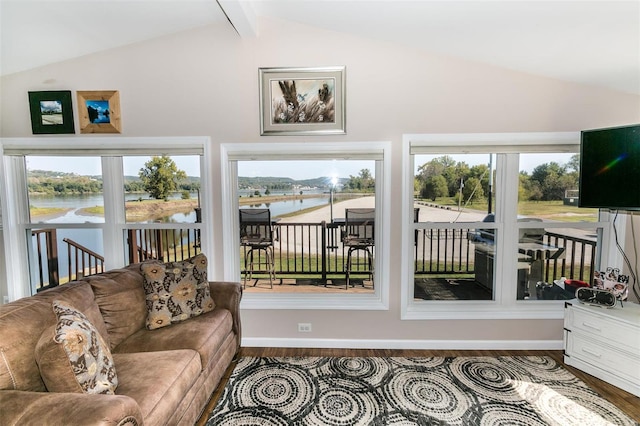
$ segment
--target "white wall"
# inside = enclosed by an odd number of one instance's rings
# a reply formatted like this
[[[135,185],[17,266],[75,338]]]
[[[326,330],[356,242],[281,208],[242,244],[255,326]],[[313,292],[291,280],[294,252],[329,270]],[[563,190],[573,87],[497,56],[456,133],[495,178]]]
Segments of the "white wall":
[[[276,20],[261,20],[259,38],[241,40],[229,25],[204,28],[117,49],[2,78],[1,137],[31,137],[27,90],[120,90],[123,136],[211,136],[215,157],[213,162],[215,235],[222,235],[220,202],[218,144],[232,142],[281,142],[304,140],[296,137],[259,136],[258,67],[293,67],[345,65],[347,69],[347,135],[305,138],[316,141],[343,141],[392,140],[392,187],[401,187],[402,133],[577,131],[581,129],[619,125],[640,121],[640,97],[516,72],[359,38]],[[318,344],[350,346],[341,340],[367,339],[387,341],[369,346],[421,346],[412,340],[487,341],[470,345],[489,346],[492,341],[513,341],[512,346],[518,346],[519,341],[559,342],[562,337],[562,324],[560,320],[400,321],[400,234],[392,231],[391,241],[391,282],[390,311],[287,311],[247,310],[243,312],[244,338],[296,339],[298,322],[313,322],[313,333],[304,337],[330,339]],[[401,194],[397,190],[391,194],[391,223],[400,224]],[[224,256],[214,256],[215,271],[223,271]],[[215,241],[215,252],[222,253],[222,241]],[[431,345],[455,347],[455,343],[438,342]]]

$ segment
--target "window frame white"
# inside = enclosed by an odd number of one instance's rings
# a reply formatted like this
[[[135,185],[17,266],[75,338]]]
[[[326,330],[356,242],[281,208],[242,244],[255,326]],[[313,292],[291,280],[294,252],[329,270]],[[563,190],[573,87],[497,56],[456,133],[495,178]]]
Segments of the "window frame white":
[[[537,301],[516,300],[516,287],[502,284],[516,282],[518,224],[517,219],[517,185],[503,185],[509,179],[517,178],[519,170],[519,154],[542,152],[579,152],[580,132],[538,132],[534,133],[418,134],[403,134],[402,231],[401,320],[450,319],[559,319],[563,317],[563,301]],[[430,154],[481,153],[506,154],[498,156],[494,186],[496,197],[496,216],[501,219],[490,226],[497,229],[497,250],[500,259],[495,264],[494,301],[415,301],[413,297],[413,233],[416,228],[438,227],[451,227],[451,224],[413,224],[414,186],[414,156],[421,153]],[[610,217],[607,212],[601,210],[598,223],[571,223],[572,228],[586,228],[603,227],[601,250],[603,263],[609,252]],[[544,228],[567,227],[567,224],[544,223]]]
[[[391,142],[385,141],[345,142],[317,142],[301,141],[281,143],[225,143],[220,146],[223,211],[223,242],[225,257],[224,280],[240,281],[240,266],[238,209],[237,182],[237,161],[246,160],[258,160],[262,161],[275,160],[376,160],[375,176],[376,182],[375,204],[376,210],[376,228],[375,285],[373,294],[362,294],[342,293],[322,294],[278,293],[262,294],[244,293],[242,303],[243,309],[277,310],[282,309],[329,310],[389,310],[389,253],[390,230],[389,219],[390,209],[388,199],[391,182]]]
[[[203,165],[211,163],[210,137],[201,136],[177,137],[135,137],[102,136],[98,137],[8,138],[0,138],[0,152],[2,156],[2,178],[5,183],[0,197],[3,213],[4,241],[8,298],[11,301],[34,294],[29,272],[28,245],[25,235],[29,229],[49,226],[59,228],[102,229],[106,270],[125,266],[123,233],[125,229],[143,227],[148,225],[127,223],[124,219],[124,200],[122,196],[123,180],[122,157],[132,155],[200,155],[202,220],[203,224],[213,224],[213,202],[209,190],[212,178],[210,168]],[[77,224],[39,224],[30,222],[24,155],[89,156],[101,157],[104,187],[105,223]],[[209,256],[214,235],[213,226],[202,226],[202,252]],[[213,264],[209,262],[209,274],[214,277]],[[176,224],[175,227],[191,226],[191,224]]]

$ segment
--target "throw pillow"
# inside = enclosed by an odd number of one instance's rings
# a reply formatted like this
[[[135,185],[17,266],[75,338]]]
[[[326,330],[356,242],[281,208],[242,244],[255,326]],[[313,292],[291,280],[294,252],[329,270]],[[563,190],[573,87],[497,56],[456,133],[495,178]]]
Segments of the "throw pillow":
[[[151,262],[142,264],[141,269],[144,279],[144,288],[146,296],[146,304],[148,312],[146,327],[151,330],[167,326],[210,311],[214,309],[214,302],[210,295],[209,284],[207,278],[207,258],[203,253],[184,261],[163,263]]]
[[[83,313],[61,301],[53,301],[52,306],[57,319],[57,324],[44,331],[36,347],[35,355],[42,378],[48,391],[53,392],[69,392],[95,394],[114,394],[118,383],[114,362],[108,345],[100,334]]]

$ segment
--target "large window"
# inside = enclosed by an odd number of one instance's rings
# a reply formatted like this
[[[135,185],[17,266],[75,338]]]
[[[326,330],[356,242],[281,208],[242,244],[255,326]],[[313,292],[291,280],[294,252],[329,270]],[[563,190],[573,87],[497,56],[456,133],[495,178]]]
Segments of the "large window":
[[[405,209],[413,209],[413,220],[406,225],[405,269],[403,317],[410,318],[561,317],[561,301],[574,298],[575,286],[591,280],[599,260],[599,251],[606,223],[599,222],[599,211],[592,209],[579,209],[577,203],[579,134],[535,134],[528,135],[413,135],[405,137]]]
[[[118,138],[107,145],[92,139],[76,138],[72,141],[61,139],[48,141],[55,149],[40,146],[37,140],[3,141],[4,157],[4,176],[8,191],[12,194],[11,202],[6,203],[10,230],[8,238],[12,247],[9,275],[26,284],[20,289],[13,289],[16,298],[86,276],[147,259],[181,260],[199,253],[206,242],[203,225],[211,215],[200,195],[204,139],[173,139]]]
[[[246,290],[242,306],[262,309],[288,307],[316,309],[386,309],[388,293],[388,245],[387,206],[383,202],[388,184],[389,145],[385,143],[340,144],[293,143],[264,145],[234,144],[223,146],[223,167],[227,183],[222,187],[229,190],[223,194],[225,201],[225,253],[231,254],[224,276],[228,279],[244,281]]]

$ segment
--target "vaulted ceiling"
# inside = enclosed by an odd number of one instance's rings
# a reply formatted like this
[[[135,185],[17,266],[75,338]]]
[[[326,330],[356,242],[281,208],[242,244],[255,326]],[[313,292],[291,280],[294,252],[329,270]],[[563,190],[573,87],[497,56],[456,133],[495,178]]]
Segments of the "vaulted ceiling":
[[[538,75],[640,94],[640,1],[594,1],[454,0],[442,1],[420,0],[258,0],[252,1],[216,0],[0,0],[0,71],[5,75],[120,46],[215,23],[234,26],[240,37],[260,37],[260,17],[272,17],[330,30],[410,46],[417,49],[491,64]]]

